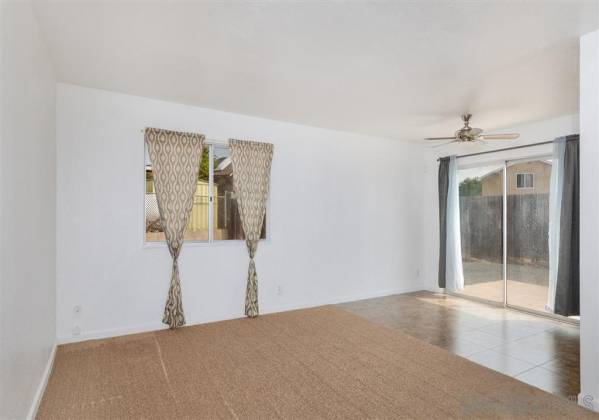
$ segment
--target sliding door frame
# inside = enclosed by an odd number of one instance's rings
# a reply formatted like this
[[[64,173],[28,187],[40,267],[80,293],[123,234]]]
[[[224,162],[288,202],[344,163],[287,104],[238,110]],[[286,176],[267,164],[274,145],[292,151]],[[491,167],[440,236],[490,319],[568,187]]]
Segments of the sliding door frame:
[[[574,319],[557,314],[550,313],[511,304],[508,301],[507,272],[508,249],[507,242],[507,171],[509,166],[530,161],[546,159],[552,159],[552,155],[545,153],[520,158],[490,161],[467,165],[458,169],[464,169],[478,167],[501,162],[503,163],[502,174],[503,189],[502,202],[502,270],[503,292],[503,302],[499,302],[474,296],[449,291],[445,291],[447,294],[495,306],[513,310],[547,318],[562,322],[579,326],[579,320]]]
[[[502,247],[503,259],[502,263],[503,281],[503,287],[504,291],[503,296],[503,303],[504,307],[508,307],[507,298],[508,291],[507,288],[507,259],[508,255],[507,242],[507,176],[508,162],[509,161],[505,160],[503,166],[503,187],[502,204],[503,202],[502,211]]]

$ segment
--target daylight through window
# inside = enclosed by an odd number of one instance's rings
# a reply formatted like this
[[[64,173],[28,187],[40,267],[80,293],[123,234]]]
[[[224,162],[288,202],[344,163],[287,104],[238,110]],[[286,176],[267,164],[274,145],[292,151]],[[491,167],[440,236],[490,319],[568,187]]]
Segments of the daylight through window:
[[[194,196],[192,210],[184,237],[185,241],[201,241],[244,240],[244,236],[233,186],[232,169],[229,146],[223,145],[205,144],[203,149],[196,189]],[[161,225],[153,180],[152,168],[146,145],[145,160],[145,242],[158,242],[165,241],[164,232]],[[266,239],[266,215],[261,232],[261,239]]]

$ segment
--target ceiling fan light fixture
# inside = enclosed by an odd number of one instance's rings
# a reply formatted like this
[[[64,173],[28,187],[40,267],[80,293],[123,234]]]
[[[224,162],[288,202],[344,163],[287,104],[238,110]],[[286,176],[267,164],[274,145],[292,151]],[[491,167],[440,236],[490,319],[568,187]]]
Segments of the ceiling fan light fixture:
[[[514,140],[520,137],[518,133],[492,134],[487,135],[483,134],[483,130],[469,125],[472,114],[466,113],[461,116],[464,126],[455,132],[453,137],[437,137],[427,138],[424,140],[430,140],[434,141],[439,140],[455,140],[451,143],[472,143],[483,142],[483,140],[493,141],[496,140]]]

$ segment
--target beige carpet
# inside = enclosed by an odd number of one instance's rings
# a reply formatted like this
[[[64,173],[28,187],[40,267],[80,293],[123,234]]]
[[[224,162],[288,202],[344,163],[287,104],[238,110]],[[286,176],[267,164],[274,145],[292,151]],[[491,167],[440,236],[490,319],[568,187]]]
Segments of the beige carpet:
[[[40,419],[56,419],[207,418],[269,419],[364,418],[574,418],[595,417],[592,413],[570,402],[478,365],[414,338],[372,323],[336,307],[322,307],[263,316],[255,319],[240,319],[184,328],[62,346],[58,349],[54,369],[38,413]]]

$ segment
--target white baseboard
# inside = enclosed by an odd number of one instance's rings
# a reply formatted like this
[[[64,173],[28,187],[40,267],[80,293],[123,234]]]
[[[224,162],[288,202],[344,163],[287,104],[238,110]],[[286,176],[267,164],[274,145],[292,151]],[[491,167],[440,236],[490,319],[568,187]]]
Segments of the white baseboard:
[[[293,303],[281,305],[266,306],[261,312],[261,314],[267,314],[314,307],[368,299],[402,293],[406,293],[423,290],[422,286],[414,286],[410,288],[397,288],[382,290],[366,293],[349,295],[316,301]],[[83,332],[79,335],[67,336],[58,336],[58,344],[64,344],[134,334],[166,329],[168,327],[161,323],[141,325]],[[206,319],[198,320],[188,319],[186,325],[190,326],[238,318],[242,316],[242,313],[211,319]]]
[[[78,335],[66,336],[58,336],[58,344],[65,344],[86,341],[98,339],[114,337],[147,332],[159,330],[168,328],[165,324],[159,323],[155,323],[153,324],[148,324],[99,330],[95,330],[84,332]]]
[[[599,400],[593,396],[592,395],[580,393],[578,396],[578,404],[582,406],[583,407],[596,412],[599,412]]]
[[[422,287],[407,288],[398,288],[382,290],[366,293],[350,295],[320,300],[322,301],[315,301],[300,303],[294,303],[283,305],[277,305],[265,309],[262,313],[265,314],[289,311],[292,310],[303,309],[327,305],[331,305],[336,304],[387,296],[404,293],[408,293],[416,291],[423,290]]]
[[[49,378],[51,374],[56,354],[57,345],[55,342],[46,365],[43,375],[34,395],[30,408],[29,412],[26,418],[28,420],[34,420],[36,416],[46,388]]]

